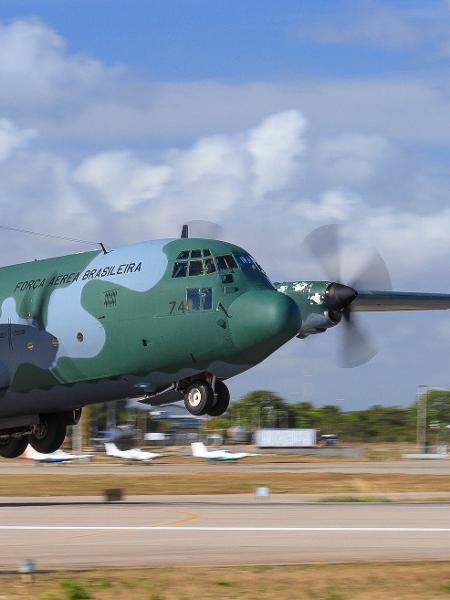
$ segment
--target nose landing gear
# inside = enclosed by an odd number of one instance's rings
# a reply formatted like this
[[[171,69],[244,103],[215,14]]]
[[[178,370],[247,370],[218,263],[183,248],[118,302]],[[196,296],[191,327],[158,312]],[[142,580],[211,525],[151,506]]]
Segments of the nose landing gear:
[[[220,416],[227,410],[230,398],[227,386],[220,380],[215,381],[214,387],[208,382],[204,380],[197,380],[188,385],[184,392],[184,403],[187,410],[192,414],[197,416],[207,414],[211,416]]]

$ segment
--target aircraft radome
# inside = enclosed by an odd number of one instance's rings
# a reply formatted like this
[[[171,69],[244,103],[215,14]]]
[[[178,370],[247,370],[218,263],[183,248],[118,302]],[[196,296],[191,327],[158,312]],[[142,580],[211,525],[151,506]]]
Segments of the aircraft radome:
[[[186,225],[180,239],[146,241],[105,252],[98,250],[0,268],[0,456],[15,457],[23,453],[28,443],[40,453],[54,452],[63,443],[67,425],[78,422],[82,407],[91,403],[137,397],[154,406],[184,398],[185,407],[194,415],[222,415],[229,405],[229,393],[224,381],[253,367],[294,337],[302,338],[325,331],[341,322],[345,335],[345,366],[355,366],[368,360],[374,353],[372,345],[354,323],[353,311],[450,309],[450,294],[392,292],[388,273],[381,258],[376,253],[354,285],[340,284],[338,257],[338,229],[333,226],[324,226],[314,231],[306,240],[309,248],[321,262],[327,273],[327,280],[271,283],[263,270],[246,250],[230,243],[213,239],[189,238]]]

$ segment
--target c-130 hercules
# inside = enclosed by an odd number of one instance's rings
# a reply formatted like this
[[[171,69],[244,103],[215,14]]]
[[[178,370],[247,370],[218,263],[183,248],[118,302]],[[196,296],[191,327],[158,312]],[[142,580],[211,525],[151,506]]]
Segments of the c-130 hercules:
[[[353,311],[450,309],[450,294],[391,292],[388,272],[376,252],[362,274],[351,286],[339,283],[338,246],[339,227],[330,225],[317,229],[306,238],[308,247],[325,268],[329,280],[271,283],[263,270],[247,251],[233,244],[213,239],[189,238],[187,225],[179,239],[149,241],[119,248],[108,252],[92,251],[0,268],[0,456],[11,458],[21,455],[29,442],[38,452],[53,452],[63,443],[67,425],[78,423],[82,407],[92,403],[140,396],[148,404],[157,405],[182,399],[191,414],[218,416],[225,412],[229,403],[229,393],[224,381],[255,366],[291,339],[323,332],[343,321],[346,338],[345,367],[361,364],[373,356],[373,348],[354,321]]]

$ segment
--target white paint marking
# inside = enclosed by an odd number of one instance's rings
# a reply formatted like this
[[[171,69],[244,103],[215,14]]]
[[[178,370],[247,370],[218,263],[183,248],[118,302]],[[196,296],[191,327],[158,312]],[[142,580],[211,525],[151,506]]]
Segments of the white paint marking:
[[[426,527],[269,527],[207,526],[77,526],[17,525],[0,525],[0,531],[129,531],[133,532],[150,531],[175,531],[234,532],[333,532],[337,533],[356,532],[391,533],[391,532],[408,533],[450,533],[450,528]]]

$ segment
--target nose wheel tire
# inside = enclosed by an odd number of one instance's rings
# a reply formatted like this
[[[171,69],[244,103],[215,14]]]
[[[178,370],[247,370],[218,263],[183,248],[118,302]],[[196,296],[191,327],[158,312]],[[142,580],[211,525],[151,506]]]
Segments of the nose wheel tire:
[[[64,441],[66,434],[66,420],[60,415],[42,415],[40,418],[40,423],[29,437],[29,442],[36,451],[43,453],[51,453],[60,448]]]
[[[184,393],[184,403],[187,410],[192,414],[197,416],[205,414],[208,408],[212,405],[213,399],[213,394],[211,386],[205,382],[200,381],[191,383]]]
[[[213,417],[220,416],[225,413],[229,405],[230,400],[230,396],[229,391],[226,385],[221,381],[217,379],[215,386],[216,398],[216,402],[211,405],[206,411],[208,415]]]
[[[17,438],[10,436],[6,438],[0,438],[0,456],[6,458],[16,458],[23,454],[28,444],[28,441],[25,437]]]

